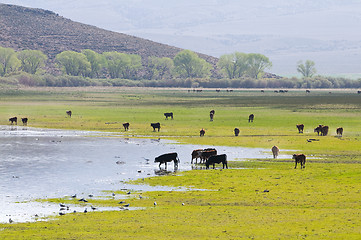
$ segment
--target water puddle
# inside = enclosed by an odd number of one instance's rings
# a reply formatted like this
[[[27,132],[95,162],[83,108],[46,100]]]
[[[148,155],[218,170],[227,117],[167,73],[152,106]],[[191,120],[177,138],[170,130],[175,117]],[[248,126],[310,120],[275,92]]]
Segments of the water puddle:
[[[173,164],[169,164],[167,171],[158,168],[158,164],[154,162],[154,158],[164,153],[171,152],[177,152],[180,159],[179,171],[191,170],[191,152],[195,149],[215,147],[219,154],[226,153],[230,161],[257,158],[271,158],[271,152],[264,149],[255,149],[235,147],[189,145],[177,144],[171,141],[159,139],[134,139],[115,137],[110,133],[40,129],[18,126],[0,126],[0,206],[2,210],[0,214],[0,222],[8,222],[10,217],[14,222],[32,221],[51,215],[59,213],[59,208],[51,204],[34,202],[35,199],[54,198],[60,198],[77,194],[77,198],[86,197],[90,195],[99,196],[108,195],[102,190],[115,191],[122,189],[132,189],[136,191],[171,190],[167,187],[153,187],[141,185],[126,185],[125,181],[165,174],[174,171]],[[75,209],[75,211],[83,211],[84,209]]]

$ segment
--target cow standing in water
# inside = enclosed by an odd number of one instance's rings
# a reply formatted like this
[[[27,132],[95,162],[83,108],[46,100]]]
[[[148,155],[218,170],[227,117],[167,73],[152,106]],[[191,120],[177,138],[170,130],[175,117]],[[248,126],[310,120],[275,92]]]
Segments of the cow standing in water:
[[[15,121],[16,126],[17,124],[17,117],[11,117],[13,118],[9,118],[9,122],[10,122],[12,126]]]
[[[200,135],[201,137],[205,135],[205,130],[202,128],[200,131]]]
[[[303,154],[293,154],[293,159],[295,159],[295,169],[296,169],[298,162],[300,165],[302,170],[302,168],[305,168],[306,156]]]
[[[241,131],[237,128],[235,128],[234,131],[235,136],[238,136],[240,132]]]
[[[304,124],[297,124],[296,126],[299,132],[299,133],[303,133],[304,128]]]
[[[123,123],[123,126],[126,132],[127,131],[129,130],[129,124],[130,126],[129,122],[125,122],[127,123]]]
[[[249,122],[253,122],[254,118],[254,114],[253,114],[249,115],[248,123]]]
[[[212,165],[213,165],[213,170],[215,167],[216,162],[218,164],[222,163],[223,165],[223,170],[226,167],[228,169],[227,159],[227,155],[225,154],[220,154],[222,155],[217,155],[211,156],[207,159],[206,164],[206,169],[209,169],[209,166]]]
[[[155,158],[155,163],[158,162],[159,162],[159,169],[164,162],[165,165],[166,170],[167,168],[167,162],[169,162],[174,161],[174,167],[175,169],[178,168],[178,165],[180,161],[176,152],[172,153],[169,153],[161,155]]]
[[[68,110],[70,111],[66,111],[67,117],[68,115],[71,119],[72,113],[72,111]]]
[[[343,133],[343,129],[344,128],[340,127],[336,129],[336,132],[338,136],[342,137]]]
[[[275,159],[278,157],[279,153],[279,148],[277,146],[273,146],[271,150],[272,150],[274,160]]]

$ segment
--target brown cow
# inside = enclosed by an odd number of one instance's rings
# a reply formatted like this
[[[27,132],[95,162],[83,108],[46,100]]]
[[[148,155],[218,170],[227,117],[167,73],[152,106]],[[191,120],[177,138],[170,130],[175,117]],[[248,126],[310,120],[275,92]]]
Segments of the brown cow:
[[[212,156],[217,155],[217,150],[213,148],[206,148],[208,149],[204,149],[201,153],[201,161],[202,163],[206,162],[209,157]]]
[[[329,129],[329,127],[327,126],[322,126],[321,131],[321,135],[323,136],[327,136]]]
[[[200,135],[201,137],[205,135],[205,130],[202,128],[200,131]]]
[[[129,124],[130,126],[129,122],[125,122],[127,123],[123,123],[123,128],[124,126],[125,131],[129,130]]]
[[[306,156],[303,154],[293,154],[293,159],[295,159],[295,170],[297,166],[297,162],[298,163],[301,165],[301,169],[304,168],[305,168]]]
[[[336,132],[338,136],[342,137],[343,133],[343,129],[344,128],[340,127],[336,129]]]
[[[193,160],[195,159],[196,164],[197,162],[198,157],[201,161],[201,154],[203,151],[203,149],[195,149],[197,150],[193,150],[191,155],[192,157],[191,164],[193,164]]]
[[[299,132],[299,133],[303,133],[304,128],[304,124],[297,124],[296,126]]]
[[[272,150],[274,160],[275,159],[278,157],[279,153],[279,148],[277,146],[273,146],[271,150]]]

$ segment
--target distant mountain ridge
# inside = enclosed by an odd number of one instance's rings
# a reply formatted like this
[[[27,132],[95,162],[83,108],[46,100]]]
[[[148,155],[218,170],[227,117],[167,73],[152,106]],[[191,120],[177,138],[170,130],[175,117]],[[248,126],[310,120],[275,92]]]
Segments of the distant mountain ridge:
[[[79,52],[84,49],[91,49],[99,53],[111,51],[121,52],[131,54],[137,54],[143,57],[153,56],[160,57],[168,57],[172,58],[182,49],[140,38],[121,33],[106,30],[93,26],[72,21],[61,16],[51,11],[41,9],[21,7],[16,5],[0,4],[0,46],[21,50],[29,49],[34,50],[40,50],[46,54],[50,59],[54,59],[57,54],[63,51],[70,50]],[[198,54],[207,61],[213,64],[217,63],[217,58],[202,54]]]

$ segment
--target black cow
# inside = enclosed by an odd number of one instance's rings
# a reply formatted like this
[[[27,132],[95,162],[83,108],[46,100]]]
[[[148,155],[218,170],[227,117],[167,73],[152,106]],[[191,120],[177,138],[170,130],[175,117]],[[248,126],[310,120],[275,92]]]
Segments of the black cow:
[[[200,131],[200,135],[201,137],[205,135],[205,130],[202,128]]]
[[[17,124],[17,117],[11,117],[13,118],[9,118],[9,123],[10,121],[12,126],[15,121],[16,126]]]
[[[129,130],[129,124],[130,126],[129,122],[125,122],[127,123],[123,123],[123,128],[124,126],[125,131]]]
[[[249,115],[248,123],[249,122],[253,122],[254,118],[254,114],[253,114]]]
[[[155,129],[158,129],[158,133],[160,130],[160,123],[158,122],[156,123],[151,123],[151,127],[153,127],[153,131],[155,131]]]
[[[170,118],[173,119],[173,113],[171,112],[169,113],[164,113],[164,117],[165,115],[167,121],[168,117],[172,117]]]
[[[21,118],[23,125],[26,126],[28,121],[28,118]]]
[[[68,115],[71,119],[72,111],[68,110],[70,111],[66,111],[67,117]]]
[[[361,91],[357,91],[358,94],[361,94]]]
[[[299,132],[299,133],[303,133],[304,128],[304,124],[297,124],[296,126]]]
[[[167,153],[159,156],[155,158],[155,163],[158,162],[159,162],[159,168],[163,162],[165,164],[165,168],[167,168],[167,162],[175,161],[174,162],[174,168],[177,168],[180,161],[176,152],[172,153]]]
[[[234,131],[235,136],[238,136],[240,132],[241,131],[237,128],[235,128]]]
[[[218,164],[222,163],[223,165],[223,170],[226,167],[228,170],[227,159],[227,155],[225,154],[220,154],[222,155],[217,155],[209,157],[207,161],[206,162],[206,169],[209,169],[209,166],[212,165],[213,165],[213,170],[215,167],[216,162]]]
[[[306,93],[310,93],[310,90],[306,90]]]
[[[301,169],[304,168],[305,168],[306,156],[303,154],[293,154],[293,159],[295,159],[295,170],[297,166],[297,162],[298,163],[301,165]]]
[[[343,133],[343,128],[341,127],[337,128],[336,131],[337,135],[342,137]]]
[[[210,112],[210,121],[213,121],[214,116],[215,112],[216,111],[212,110]]]
[[[329,127],[328,126],[320,125],[314,129],[314,132],[317,132],[319,136],[320,132],[321,134],[321,136],[327,136],[329,129]]]

